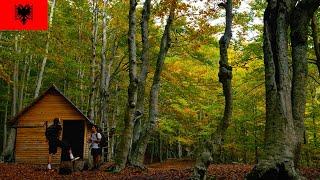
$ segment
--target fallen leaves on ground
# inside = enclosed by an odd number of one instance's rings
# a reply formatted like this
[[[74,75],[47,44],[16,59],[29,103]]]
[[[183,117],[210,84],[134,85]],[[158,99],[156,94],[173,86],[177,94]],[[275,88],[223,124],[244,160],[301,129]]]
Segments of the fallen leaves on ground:
[[[15,164],[0,163],[0,179],[123,179],[127,180],[131,179],[148,180],[153,179],[157,180],[164,179],[174,179],[172,180],[188,179],[192,174],[192,169],[194,162],[190,160],[168,160],[162,163],[156,163],[148,165],[148,169],[144,171],[132,167],[128,167],[119,173],[111,173],[103,171],[113,164],[109,163],[105,163],[99,170],[95,171],[90,171],[74,172],[70,175],[62,175],[58,174],[57,170],[50,172],[46,170],[46,165]],[[239,164],[214,164],[209,167],[209,176],[213,176],[218,180],[233,180],[244,179],[245,174],[247,174],[252,169],[253,165]],[[308,179],[316,179],[320,177],[320,169],[312,168],[301,168],[300,170],[303,175]]]

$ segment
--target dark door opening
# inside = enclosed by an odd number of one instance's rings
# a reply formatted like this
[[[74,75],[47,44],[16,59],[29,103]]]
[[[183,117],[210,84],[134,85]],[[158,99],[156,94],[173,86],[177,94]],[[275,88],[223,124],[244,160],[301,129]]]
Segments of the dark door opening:
[[[84,121],[76,120],[64,120],[63,123],[63,136],[62,141],[70,144],[72,151],[74,156],[77,157],[83,158],[84,138]],[[62,153],[61,159],[64,160],[66,159]]]

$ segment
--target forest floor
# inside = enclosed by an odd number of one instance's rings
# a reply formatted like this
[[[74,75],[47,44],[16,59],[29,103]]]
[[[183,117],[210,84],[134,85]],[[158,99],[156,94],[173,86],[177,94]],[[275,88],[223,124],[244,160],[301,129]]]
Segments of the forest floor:
[[[126,168],[123,172],[116,174],[103,171],[112,164],[110,163],[106,163],[98,170],[94,171],[90,171],[74,172],[70,175],[62,175],[58,174],[57,170],[52,172],[47,171],[45,165],[10,164],[4,163],[0,163],[0,179],[70,179],[136,179],[140,180],[161,179],[188,179],[192,173],[192,169],[194,162],[189,160],[168,160],[162,163],[156,163],[148,165],[148,169],[144,171],[134,168]],[[214,177],[218,180],[239,180],[244,179],[245,174],[246,174],[252,169],[252,165],[240,164],[223,164],[215,165],[217,164],[209,166],[209,175]],[[300,170],[304,177],[308,179],[316,179],[320,178],[320,169],[312,168],[301,168]]]

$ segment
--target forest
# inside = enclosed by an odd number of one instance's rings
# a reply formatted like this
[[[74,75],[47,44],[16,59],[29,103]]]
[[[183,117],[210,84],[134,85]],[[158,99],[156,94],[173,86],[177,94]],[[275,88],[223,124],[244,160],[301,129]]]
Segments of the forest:
[[[95,176],[103,178],[125,178],[129,173],[132,179],[140,179],[131,168],[135,168],[142,172],[146,171],[155,179],[303,179],[315,179],[320,177],[320,121],[320,31],[318,25],[320,18],[319,6],[320,0],[132,0],[48,0],[48,31],[0,31],[0,131],[1,177],[10,178],[10,167],[20,172],[39,173],[38,166],[28,165],[35,169],[34,172],[15,163],[15,140],[18,129],[10,121],[49,88],[54,85],[92,122],[102,128],[108,143],[104,153],[105,164],[97,174],[75,174],[80,178],[91,178]],[[188,165],[187,170],[177,170],[173,173],[174,166]],[[222,169],[227,176],[214,174]],[[242,169],[239,176],[233,169]],[[141,178],[147,179],[148,175],[142,173]],[[157,171],[151,170],[156,166],[161,168]],[[40,177],[49,177],[50,173]],[[31,178],[26,175],[19,178]]]

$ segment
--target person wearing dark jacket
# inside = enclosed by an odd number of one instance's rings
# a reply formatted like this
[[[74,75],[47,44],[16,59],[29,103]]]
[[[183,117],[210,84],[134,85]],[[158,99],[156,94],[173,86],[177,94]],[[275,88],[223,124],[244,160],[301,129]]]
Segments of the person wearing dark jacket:
[[[64,142],[63,143],[60,139],[62,129],[59,118],[55,118],[52,125],[47,128],[45,134],[48,144],[49,148],[48,163],[47,169],[51,170],[52,157],[57,153],[57,148],[59,147],[68,152],[69,154],[70,160],[73,161],[79,159],[79,157],[74,157],[70,146],[68,143]]]

